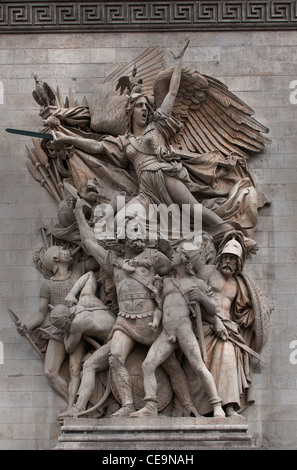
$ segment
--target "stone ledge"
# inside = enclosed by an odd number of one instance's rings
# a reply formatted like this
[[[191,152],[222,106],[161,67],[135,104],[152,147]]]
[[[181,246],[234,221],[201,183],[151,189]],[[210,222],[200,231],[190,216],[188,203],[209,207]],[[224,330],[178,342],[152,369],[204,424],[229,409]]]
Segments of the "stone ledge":
[[[186,449],[190,450],[205,449],[253,449],[252,437],[248,434],[248,426],[244,419],[236,418],[166,418],[160,417],[156,419],[151,418],[139,419],[117,418],[94,420],[96,419],[65,419],[55,450],[181,450]]]

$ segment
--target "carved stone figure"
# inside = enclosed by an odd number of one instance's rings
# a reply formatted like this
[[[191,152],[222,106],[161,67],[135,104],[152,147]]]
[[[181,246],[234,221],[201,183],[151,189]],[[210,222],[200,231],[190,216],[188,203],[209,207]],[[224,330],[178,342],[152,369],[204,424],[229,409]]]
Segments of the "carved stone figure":
[[[109,276],[113,278],[116,288],[119,307],[118,318],[112,330],[113,334],[110,345],[106,345],[105,349],[101,348],[96,355],[84,367],[88,369],[85,381],[86,385],[85,390],[78,392],[82,402],[76,404],[81,408],[85,407],[87,399],[92,390],[88,382],[89,376],[93,385],[94,372],[106,368],[106,354],[108,354],[108,361],[112,383],[115,388],[115,393],[119,398],[122,406],[113,416],[129,416],[135,409],[133,400],[131,379],[125,365],[127,357],[137,343],[149,346],[158,336],[160,332],[159,324],[162,314],[160,308],[159,293],[153,282],[156,274],[164,275],[169,271],[171,264],[168,258],[159,251],[147,248],[141,236],[141,232],[137,231],[134,238],[127,238],[124,242],[124,256],[120,257],[98,245],[96,237],[86,222],[78,201],[75,211],[81,235],[81,240],[86,251],[94,257],[99,264],[103,264]],[[187,409],[192,412],[194,408],[189,397],[187,403],[186,384],[183,390],[178,383],[184,378],[181,369],[177,375],[178,365],[172,366],[173,357],[164,366],[170,376],[172,384],[177,394]],[[79,410],[75,407],[74,414]]]
[[[95,268],[99,266],[91,259],[85,263],[81,262],[77,264],[72,268],[73,259],[70,250],[66,250],[58,246],[52,246],[42,253],[41,260],[47,270],[53,274],[49,279],[45,279],[40,288],[40,300],[39,311],[24,323],[20,321],[17,326],[20,334],[22,334],[30,332],[33,340],[42,352],[45,352],[44,363],[44,372],[52,388],[63,397],[70,407],[74,403],[77,390],[80,382],[81,360],[85,352],[85,348],[79,343],[69,356],[69,365],[70,379],[68,384],[64,376],[60,375],[60,369],[67,355],[64,344],[64,333],[59,329],[51,324],[49,318],[50,310],[49,306],[62,305],[67,294],[83,273],[85,269]]]
[[[73,213],[73,208],[75,207],[76,195],[69,189],[71,186],[64,182],[64,199],[59,203],[57,216],[59,223],[54,225],[53,230],[53,234],[55,238],[60,239],[71,242],[79,242],[80,239],[75,217]]]
[[[254,111],[219,81],[183,66],[182,61],[189,43],[187,39],[174,57],[174,68],[165,69],[163,55],[159,48],[149,49],[128,64],[121,65],[101,83],[97,83],[89,100],[79,105],[72,93],[64,100],[58,90],[55,94],[48,85],[38,82],[33,97],[40,104],[43,126],[40,143],[34,140],[34,149],[29,150],[28,170],[45,188],[57,203],[57,220],[51,231],[52,247],[42,250],[35,264],[45,278],[40,290],[40,312],[25,322],[17,322],[18,332],[28,334],[45,355],[44,371],[54,390],[67,400],[67,409],[58,418],[86,416],[97,410],[100,416],[127,417],[158,416],[164,412],[169,416],[190,416],[209,415],[221,418],[236,416],[252,399],[252,359],[261,360],[260,352],[266,340],[271,309],[256,283],[242,272],[246,257],[257,253],[257,244],[253,238],[257,225],[258,210],[268,202],[258,189],[248,164],[250,152],[260,152],[269,141],[263,135],[269,130],[252,117]],[[156,223],[156,238],[148,236],[147,228],[151,222],[151,207],[177,207],[177,220],[187,217],[190,230],[175,237],[173,227],[165,236],[161,229],[161,214]],[[75,263],[68,247],[78,253],[80,261]],[[68,376],[61,372],[67,365]]]
[[[65,303],[69,305],[61,304],[56,305],[52,310],[50,316],[51,324],[55,327],[64,332],[64,343],[66,352],[72,357],[79,346],[82,339],[94,345],[94,340],[106,343],[110,340],[110,334],[116,318],[115,316],[96,295],[97,287],[97,279],[94,271],[89,271],[78,279],[65,298]],[[59,415],[59,420],[67,415],[68,411],[72,406],[74,402],[70,403],[66,412]],[[81,370],[81,361],[82,357],[77,357],[77,353],[75,356],[78,361],[77,368]],[[88,352],[86,347],[84,353]]]
[[[162,332],[151,347],[143,365],[145,396],[146,405],[143,409],[131,415],[131,417],[157,416],[156,398],[157,384],[155,374],[156,367],[164,362],[164,361],[178,345],[187,357],[198,380],[207,395],[213,411],[213,416],[225,416],[221,406],[221,400],[218,395],[213,377],[204,364],[200,349],[194,333],[190,316],[191,311],[198,316],[190,302],[189,292],[196,286],[195,301],[204,305],[210,321],[215,327],[216,334],[222,336],[225,329],[216,315],[216,304],[206,293],[206,284],[195,276],[188,258],[180,246],[176,251],[172,261],[172,266],[175,270],[175,277],[164,278],[163,293],[164,299],[163,303]],[[160,324],[156,322],[152,327],[157,328]],[[204,341],[204,337],[199,337],[199,342]]]
[[[169,89],[160,106],[155,113],[147,97],[141,93],[136,93],[128,96],[127,112],[130,116],[130,128],[125,136],[116,138],[107,137],[100,140],[84,139],[64,135],[58,131],[54,133],[56,144],[70,144],[79,149],[91,154],[107,155],[112,160],[117,157],[122,164],[132,163],[138,178],[138,195],[129,202],[129,204],[140,202],[147,208],[149,204],[164,203],[169,206],[172,202],[189,209],[192,218],[201,221],[201,216],[205,226],[215,227],[215,232],[225,232],[232,229],[233,225],[229,223],[224,224],[221,218],[205,206],[201,206],[188,189],[188,185],[192,185],[188,172],[180,163],[174,162],[175,156],[170,153],[170,140],[179,132],[181,124],[171,116],[180,85],[182,69],[182,58],[189,42],[187,42],[176,57],[176,63],[170,80]],[[230,163],[231,168],[236,163]]]
[[[262,360],[258,353],[262,348],[267,332],[267,327],[272,307],[265,301],[259,289],[247,276],[242,274],[243,267],[246,251],[242,234],[235,232],[227,235],[222,243],[217,260],[217,265],[206,265],[202,263],[198,269],[197,275],[209,285],[213,292],[213,298],[217,306],[218,316],[226,329],[227,335],[223,338],[216,334],[209,324],[204,326],[204,331],[207,353],[207,359],[206,364],[213,376],[227,416],[233,416],[248,403],[253,401],[251,390],[252,376],[251,357]],[[203,414],[209,413],[211,409],[206,399],[205,391],[190,372],[188,376],[197,409]],[[198,289],[193,289],[190,294],[191,300],[199,300],[201,295]]]

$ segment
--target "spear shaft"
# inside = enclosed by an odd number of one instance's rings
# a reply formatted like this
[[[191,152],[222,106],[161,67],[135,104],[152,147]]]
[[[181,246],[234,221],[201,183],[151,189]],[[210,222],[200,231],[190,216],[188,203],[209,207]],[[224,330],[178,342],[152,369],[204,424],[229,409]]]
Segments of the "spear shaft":
[[[23,335],[26,339],[39,355],[43,360],[44,358],[44,356],[31,338],[28,333],[26,333]],[[16,325],[17,322],[19,322],[19,317],[9,308],[8,307],[8,312],[11,318],[15,325]]]

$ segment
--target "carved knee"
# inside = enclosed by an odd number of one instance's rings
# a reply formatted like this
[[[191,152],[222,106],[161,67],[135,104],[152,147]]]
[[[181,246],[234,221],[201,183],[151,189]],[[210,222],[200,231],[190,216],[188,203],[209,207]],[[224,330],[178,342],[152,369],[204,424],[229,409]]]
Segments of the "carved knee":
[[[51,382],[55,381],[58,375],[58,371],[49,367],[44,370],[44,374],[48,381],[49,380]]]
[[[142,369],[144,376],[152,375],[155,372],[156,368],[153,363],[152,361],[148,361],[146,358],[142,365]]]

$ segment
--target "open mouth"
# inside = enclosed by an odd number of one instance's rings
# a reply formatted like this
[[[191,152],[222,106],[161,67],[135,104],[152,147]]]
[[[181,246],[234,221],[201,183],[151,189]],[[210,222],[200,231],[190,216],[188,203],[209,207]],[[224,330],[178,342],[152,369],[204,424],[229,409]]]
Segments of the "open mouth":
[[[226,272],[233,273],[234,269],[229,265],[223,265],[221,269],[222,271],[228,273]]]
[[[89,193],[94,193],[99,194],[98,188],[93,184],[92,183],[88,183],[86,188],[86,192]]]

